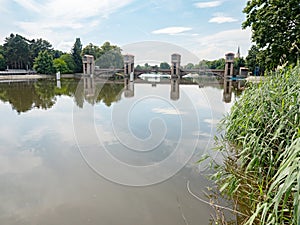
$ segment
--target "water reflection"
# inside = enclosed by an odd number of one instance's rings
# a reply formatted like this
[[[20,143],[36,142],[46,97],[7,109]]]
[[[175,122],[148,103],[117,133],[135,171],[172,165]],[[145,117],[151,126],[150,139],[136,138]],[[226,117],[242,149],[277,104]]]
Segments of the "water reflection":
[[[239,96],[245,88],[246,82],[244,79],[238,80],[233,80],[230,78],[225,78],[223,81],[223,101],[226,103],[230,103],[232,102],[232,98],[233,92],[234,90],[235,96]]]
[[[127,98],[134,97],[134,81],[130,81],[130,80],[127,76],[124,80],[124,96]]]
[[[210,82],[201,81],[202,89],[198,83],[187,80],[167,80],[152,88],[152,83],[144,83],[125,81],[104,83],[98,77],[86,77],[82,81],[71,79],[62,79],[60,89],[55,80],[38,80],[34,82],[0,83],[0,114],[1,118],[0,141],[0,224],[10,225],[31,224],[55,225],[60,224],[120,224],[124,225],[141,224],[149,225],[158,224],[172,225],[191,224],[209,224],[211,208],[195,199],[187,191],[186,184],[189,179],[191,188],[198,196],[205,197],[202,191],[209,185],[201,173],[196,162],[209,147],[211,135],[217,121],[222,117],[225,107],[229,105],[222,102],[223,88],[222,81]],[[186,125],[195,124],[201,128],[193,133],[183,130],[186,134],[182,154],[174,156],[174,163],[183,162],[187,151],[192,148],[191,144],[196,138],[198,141],[195,152],[190,161],[172,178],[162,183],[144,188],[133,188],[117,185],[106,180],[97,174],[86,164],[78,150],[77,141],[74,136],[72,115],[74,103],[80,114],[89,108],[95,112],[95,120],[82,114],[80,135],[85,141],[91,155],[101,154],[98,142],[91,138],[91,130],[85,129],[89,123],[96,127],[98,134],[112,156],[137,166],[159,162],[170,155],[176,145],[176,140],[180,136],[179,123],[180,112],[187,117]],[[118,138],[127,138],[125,130],[124,116],[129,103],[136,99],[154,94],[162,98],[149,99],[142,104],[137,104],[129,118],[132,132],[138,139],[149,137],[151,131],[161,138],[163,129],[159,129],[160,120],[148,127],[149,121],[154,115],[163,118],[169,131],[162,146],[157,148],[158,152],[140,152],[136,154],[125,147],[121,148],[113,134],[112,125],[122,134]],[[180,101],[185,101],[186,97],[190,98],[199,118],[195,120],[189,113],[189,108],[182,106],[180,111],[172,110],[171,105],[181,104]],[[112,171],[120,169],[100,158],[94,157],[93,162]],[[121,171],[115,175],[124,177],[128,171]],[[75,95],[77,87],[79,95]]]
[[[223,97],[223,101],[227,103],[230,103],[232,99],[232,79],[225,78],[224,81],[224,88]]]
[[[131,82],[129,78],[125,78],[123,82],[115,82],[104,80],[91,76],[83,77],[82,82],[78,79],[64,79],[55,81],[51,79],[43,80],[20,82],[0,83],[0,100],[3,102],[9,102],[14,110],[15,110],[19,113],[23,113],[35,108],[46,109],[53,107],[57,100],[57,96],[69,96],[74,98],[74,101],[78,107],[82,108],[85,102],[94,105],[100,102],[104,102],[106,106],[110,106],[114,102],[118,102],[121,98],[123,91],[126,98],[134,97],[135,93],[134,86],[142,81],[139,80]],[[191,84],[197,84],[201,88],[209,86],[221,89],[223,89],[223,100],[226,104],[232,102],[232,96],[234,91],[236,96],[240,95],[245,85],[245,80],[240,80],[234,81],[231,79],[217,80],[214,78],[201,78],[191,78],[181,79],[177,78],[167,79],[165,78],[158,81],[156,79],[155,81],[147,79],[143,82],[150,83],[152,87],[156,87],[159,84],[170,84],[170,99],[176,101],[180,98],[180,85]],[[76,89],[78,89],[81,94],[75,95]]]
[[[56,86],[56,82],[53,80],[40,80],[35,82],[22,82],[4,83],[0,83],[0,99],[4,102],[9,102],[14,110],[20,113],[26,112],[34,108],[49,109],[55,104],[56,100],[56,96],[62,95],[71,96],[76,89],[77,83],[72,81],[66,80],[62,81],[63,88],[61,89]]]
[[[179,86],[180,82],[180,78],[172,78],[171,81],[171,88],[170,99],[175,101],[179,99],[180,97],[180,90]]]
[[[13,110],[15,110],[19,113],[23,113],[35,108],[40,109],[51,109],[57,101],[57,96],[66,96],[73,97],[74,101],[78,107],[82,108],[85,102],[93,105],[100,102],[104,102],[108,106],[115,102],[120,100],[120,94],[125,86],[121,83],[109,83],[102,85],[97,85],[93,77],[85,77],[81,86],[79,80],[73,79],[64,79],[57,81],[51,79],[47,80],[44,79],[35,81],[16,82],[6,83],[0,83],[0,100],[3,102],[9,102]],[[77,88],[83,92],[79,95],[74,96]],[[96,91],[101,89],[99,95],[95,96]]]

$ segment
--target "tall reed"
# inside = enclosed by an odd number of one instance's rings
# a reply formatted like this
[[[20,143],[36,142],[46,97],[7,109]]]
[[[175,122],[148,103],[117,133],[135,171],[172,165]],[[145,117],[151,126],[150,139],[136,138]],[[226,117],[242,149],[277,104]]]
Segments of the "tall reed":
[[[233,106],[230,113],[221,121],[220,128],[225,133],[217,139],[217,149],[224,154],[225,160],[223,165],[216,165],[216,171],[212,177],[220,187],[221,192],[233,198],[239,202],[239,209],[249,216],[246,220],[246,224],[296,224],[300,225],[300,209],[299,205],[300,197],[299,191],[300,187],[300,65],[293,68],[288,68],[270,75],[262,82],[258,84],[250,84],[241,97]]]

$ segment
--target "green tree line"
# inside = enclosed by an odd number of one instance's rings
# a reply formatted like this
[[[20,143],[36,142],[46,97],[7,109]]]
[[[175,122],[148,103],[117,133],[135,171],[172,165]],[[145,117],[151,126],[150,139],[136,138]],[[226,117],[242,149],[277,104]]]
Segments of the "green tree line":
[[[80,38],[76,38],[75,42],[69,53],[54,49],[49,41],[41,39],[34,39],[30,40],[18,34],[10,34],[10,36],[5,38],[3,45],[0,45],[0,70],[13,69],[34,70],[38,73],[45,74],[53,74],[59,71],[64,74],[69,73],[81,73],[83,69],[82,66],[82,56],[86,54],[93,55],[98,62],[100,67],[110,66],[114,66],[112,62],[119,62],[114,67],[119,67],[123,65],[121,50],[118,46],[112,45],[108,42],[106,42],[100,47],[92,44],[92,42],[83,48]]]

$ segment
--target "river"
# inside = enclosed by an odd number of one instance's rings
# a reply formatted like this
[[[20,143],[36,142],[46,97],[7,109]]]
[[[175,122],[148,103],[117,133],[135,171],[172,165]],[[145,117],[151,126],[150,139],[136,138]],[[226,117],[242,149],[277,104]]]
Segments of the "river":
[[[191,193],[207,201],[205,194],[210,183],[205,177],[205,165],[196,163],[205,153],[220,160],[211,149],[218,122],[229,109],[237,96],[233,90],[224,91],[229,85],[213,78],[187,80],[167,79],[160,80],[112,81],[105,82],[99,78],[87,77],[83,79],[63,79],[58,82],[53,79],[44,79],[32,81],[4,82],[0,83],[0,116],[1,120],[0,139],[0,224],[11,225],[31,224],[56,225],[120,224],[125,225],[156,225],[209,224],[214,211],[209,205],[198,200]]]

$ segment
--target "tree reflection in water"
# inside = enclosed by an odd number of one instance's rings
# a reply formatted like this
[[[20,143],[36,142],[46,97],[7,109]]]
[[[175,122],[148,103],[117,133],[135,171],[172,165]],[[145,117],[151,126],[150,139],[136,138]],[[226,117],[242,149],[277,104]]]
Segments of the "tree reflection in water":
[[[95,87],[94,94],[98,93],[97,96],[89,95],[87,94],[85,89],[80,83],[78,79],[62,79],[60,88],[57,87],[57,82],[53,79],[42,79],[35,81],[14,82],[8,83],[0,83],[0,100],[3,102],[7,102],[11,104],[13,110],[16,110],[20,114],[35,108],[46,109],[53,107],[57,100],[57,96],[66,96],[73,97],[76,105],[82,108],[85,102],[92,104],[103,102],[106,106],[110,106],[112,103],[120,100],[122,91],[124,87],[124,83],[108,83],[100,85],[96,84]],[[77,89],[77,94],[75,94]]]

